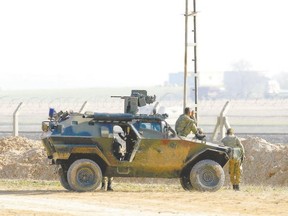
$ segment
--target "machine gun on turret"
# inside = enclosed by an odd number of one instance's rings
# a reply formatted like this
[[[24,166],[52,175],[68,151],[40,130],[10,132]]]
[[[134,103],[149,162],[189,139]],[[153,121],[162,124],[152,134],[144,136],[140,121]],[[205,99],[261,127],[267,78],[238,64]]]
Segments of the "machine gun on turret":
[[[146,90],[132,90],[130,96],[110,96],[113,98],[119,98],[124,99],[124,113],[128,113],[135,114],[139,111],[138,107],[142,107],[148,104],[154,103],[156,99],[156,96],[148,96]]]

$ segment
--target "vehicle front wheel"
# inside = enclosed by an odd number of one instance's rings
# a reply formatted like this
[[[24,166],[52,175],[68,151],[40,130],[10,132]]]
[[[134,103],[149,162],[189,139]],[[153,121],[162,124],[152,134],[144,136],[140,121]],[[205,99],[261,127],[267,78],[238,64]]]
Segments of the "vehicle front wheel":
[[[80,192],[92,191],[99,187],[102,181],[102,172],[98,164],[93,161],[89,159],[79,159],[72,163],[72,164],[69,168],[67,174],[67,179],[70,186],[73,190]]]
[[[223,185],[224,184],[225,176],[224,171],[220,164],[212,160],[202,160],[195,164],[192,168],[190,174],[190,180],[193,188],[200,191],[216,191],[220,189]]]

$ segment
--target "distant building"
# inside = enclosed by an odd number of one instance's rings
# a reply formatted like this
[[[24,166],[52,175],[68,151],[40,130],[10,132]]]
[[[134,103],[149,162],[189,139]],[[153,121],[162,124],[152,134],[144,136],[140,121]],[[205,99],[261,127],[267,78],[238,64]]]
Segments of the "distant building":
[[[177,86],[183,86],[184,84],[184,72],[180,72],[176,73],[171,73],[169,74],[168,85]],[[194,86],[194,77],[192,76],[187,76],[187,85],[190,86]]]
[[[218,88],[222,87],[223,83],[223,72],[218,72],[212,71],[214,72],[204,72],[199,74],[199,86],[214,87]],[[183,86],[184,84],[184,72],[178,72],[176,73],[170,73],[167,85],[172,85]],[[194,88],[194,74],[189,73],[187,77],[187,85],[189,86],[193,86]]]
[[[226,71],[224,74],[224,82],[225,94],[227,97],[234,98],[262,98],[266,95],[265,94],[267,88],[267,84],[269,79],[262,74],[261,72],[257,71]]]
[[[274,95],[276,95],[280,93],[280,85],[278,81],[274,80],[269,80],[267,84],[267,94]]]
[[[253,71],[246,68],[245,67],[242,71],[241,68],[233,71],[219,72],[215,71],[211,72],[204,72],[200,74],[199,80],[198,91],[198,95],[199,99],[208,99],[227,98],[244,99],[249,98],[280,97],[287,97],[288,91],[281,90],[278,82],[269,78],[265,76],[263,72],[257,71]],[[167,85],[174,86],[184,86],[184,72],[179,72],[177,73],[170,73]],[[189,93],[188,97],[194,100],[195,94],[194,74],[188,74],[187,79],[187,86]]]
[[[201,77],[199,77],[198,94],[199,99],[214,99],[218,97],[222,91],[223,75],[223,73],[212,73],[206,72],[201,74]],[[180,72],[176,73],[170,73],[167,85],[174,86],[184,86],[184,72]],[[187,86],[189,90],[189,97],[191,97],[193,101],[194,100],[195,94],[194,89],[195,91],[195,83],[194,74],[188,74],[187,79]]]

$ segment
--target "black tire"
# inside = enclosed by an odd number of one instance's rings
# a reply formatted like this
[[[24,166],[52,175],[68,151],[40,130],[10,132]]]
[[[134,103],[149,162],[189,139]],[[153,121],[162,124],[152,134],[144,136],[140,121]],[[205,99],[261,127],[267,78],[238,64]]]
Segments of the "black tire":
[[[71,188],[75,191],[81,192],[92,191],[98,188],[100,185],[102,181],[102,172],[98,164],[93,161],[89,159],[80,159],[78,160],[77,160],[69,167],[67,175],[67,179],[69,184]]]
[[[180,183],[183,189],[187,191],[189,191],[193,190],[193,189],[190,179],[187,175],[182,175],[184,176],[180,177]]]
[[[60,182],[63,187],[67,190],[71,191],[72,189],[69,184],[67,180],[67,173],[64,172],[63,168],[59,168],[58,173]]]
[[[202,160],[195,164],[192,168],[190,174],[190,180],[193,188],[194,188],[199,191],[216,191],[220,189],[223,185],[224,184],[225,176],[224,171],[220,164],[212,160]]]

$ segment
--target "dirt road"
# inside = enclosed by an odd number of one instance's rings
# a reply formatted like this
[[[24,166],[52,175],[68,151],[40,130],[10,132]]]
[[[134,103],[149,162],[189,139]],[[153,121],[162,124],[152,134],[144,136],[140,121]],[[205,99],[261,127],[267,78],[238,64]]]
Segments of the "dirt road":
[[[31,189],[0,189],[0,207],[1,215],[39,215],[43,216],[48,215],[88,215],[106,216],[110,215],[141,216],[159,216],[212,215],[264,215],[287,215],[288,209],[288,192],[287,188],[275,189],[264,189],[245,187],[239,192],[235,192],[227,188],[214,193],[186,192],[181,190],[169,189],[160,192],[154,189],[146,188],[142,191],[129,191],[122,189],[112,192],[106,192],[100,191],[85,193],[70,192],[60,189],[47,190]]]

